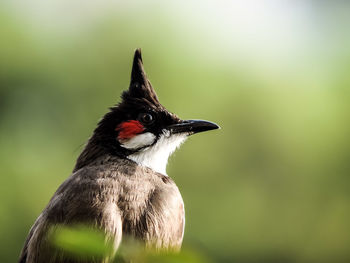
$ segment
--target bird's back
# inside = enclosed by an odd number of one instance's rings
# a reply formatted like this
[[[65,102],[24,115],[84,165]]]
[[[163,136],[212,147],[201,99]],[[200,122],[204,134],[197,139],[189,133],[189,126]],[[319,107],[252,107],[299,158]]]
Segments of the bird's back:
[[[130,160],[117,157],[102,156],[90,164],[80,169],[71,175],[58,189],[47,206],[34,224],[28,236],[20,258],[20,263],[63,262],[74,262],[64,256],[63,252],[52,247],[49,238],[49,232],[57,226],[64,225],[86,224],[104,231],[117,249],[123,237],[129,236],[145,242],[146,246],[153,247],[157,249],[179,249],[182,243],[184,223],[184,208],[182,198],[175,183],[168,177],[141,166]],[[92,260],[88,262],[101,262]]]

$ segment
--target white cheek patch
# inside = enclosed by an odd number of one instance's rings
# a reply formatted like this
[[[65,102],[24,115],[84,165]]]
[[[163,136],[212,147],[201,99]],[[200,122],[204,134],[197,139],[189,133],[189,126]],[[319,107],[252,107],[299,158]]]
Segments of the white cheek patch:
[[[119,143],[120,141],[122,147],[133,150],[143,148],[143,147],[151,145],[155,141],[156,137],[155,135],[149,132],[141,134],[135,136],[130,139],[123,140],[119,140]]]
[[[187,134],[185,133],[170,135],[168,131],[165,131],[159,138],[157,142],[153,145],[133,154],[129,155],[128,158],[134,161],[139,164],[150,168],[157,172],[161,173],[166,175],[166,167],[169,156],[187,139]]]

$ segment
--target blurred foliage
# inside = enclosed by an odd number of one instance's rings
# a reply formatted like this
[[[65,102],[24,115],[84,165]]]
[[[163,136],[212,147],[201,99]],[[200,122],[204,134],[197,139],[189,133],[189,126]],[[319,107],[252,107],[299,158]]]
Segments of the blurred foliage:
[[[345,1],[296,1],[285,7],[270,6],[273,1],[252,1],[256,4],[245,8],[250,12],[235,11],[238,6],[230,7],[230,1],[191,1],[172,4],[159,1],[120,3],[110,6],[106,2],[31,1],[21,4],[17,1],[3,1],[0,5],[0,155],[1,179],[0,190],[1,262],[15,262],[31,226],[59,185],[69,176],[77,156],[106,108],[118,102],[121,91],[128,87],[133,49],[142,47],[146,71],[163,104],[182,118],[208,119],[219,124],[223,129],[191,137],[170,160],[168,173],[177,183],[185,201],[186,211],[185,247],[194,247],[217,262],[350,262],[350,136],[350,99],[349,4]],[[64,244],[72,233],[68,231],[57,240]],[[228,23],[233,19],[241,19],[235,24]]]
[[[159,262],[170,263],[180,262],[189,263],[206,263],[210,261],[193,250],[184,249],[179,253],[168,251],[152,251],[151,249],[145,250],[141,243],[124,236],[122,244],[114,255],[113,250],[113,245],[105,235],[103,232],[96,230],[84,225],[78,225],[76,226],[57,226],[51,230],[51,241],[54,246],[55,247],[63,251],[72,258],[88,260],[94,258],[92,259],[114,258],[113,262],[126,262],[155,263]]]
[[[74,257],[81,258],[100,258],[107,257],[112,254],[113,248],[111,242],[105,241],[106,239],[105,234],[96,230],[83,225],[79,226],[70,227],[66,226],[56,226],[50,230],[50,239],[55,247]]]

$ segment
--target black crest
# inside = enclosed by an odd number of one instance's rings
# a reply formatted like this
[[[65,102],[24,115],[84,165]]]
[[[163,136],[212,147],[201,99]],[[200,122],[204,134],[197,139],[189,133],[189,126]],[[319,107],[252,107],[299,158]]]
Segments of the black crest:
[[[155,105],[159,105],[160,104],[156,93],[147,77],[146,73],[144,69],[142,60],[141,49],[136,49],[134,56],[132,68],[131,78],[129,90],[124,92],[122,97],[127,100],[131,98],[136,99],[146,100],[151,103]]]

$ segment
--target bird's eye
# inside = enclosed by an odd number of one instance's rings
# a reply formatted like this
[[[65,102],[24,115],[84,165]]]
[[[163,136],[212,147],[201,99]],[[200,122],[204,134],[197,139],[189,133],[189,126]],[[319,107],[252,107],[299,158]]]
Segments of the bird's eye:
[[[138,119],[144,124],[147,124],[148,125],[154,122],[154,118],[152,114],[148,113],[142,113],[140,114]]]

